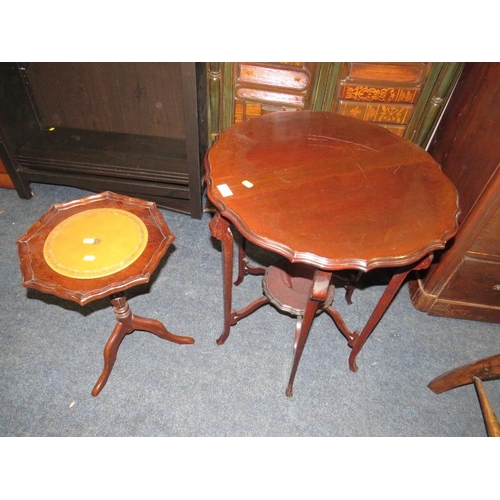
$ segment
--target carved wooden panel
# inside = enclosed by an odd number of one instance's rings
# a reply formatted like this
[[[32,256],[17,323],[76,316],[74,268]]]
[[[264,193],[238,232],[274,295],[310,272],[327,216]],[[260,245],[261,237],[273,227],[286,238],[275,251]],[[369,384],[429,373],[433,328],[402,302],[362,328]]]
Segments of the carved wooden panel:
[[[274,63],[270,64],[256,63],[235,63],[234,72],[234,113],[233,120],[235,124],[253,117],[276,111],[293,111],[310,108],[312,86],[316,64],[298,63]]]
[[[314,110],[329,111],[376,123],[403,137],[407,138],[420,145],[427,143],[436,125],[462,67],[462,63],[443,63],[411,62],[394,63],[330,62],[240,62],[220,63],[207,63],[209,102],[209,143],[213,142],[219,133],[234,124],[275,111],[291,111]]]
[[[427,79],[432,63],[352,63],[343,63],[337,97],[331,111],[368,121],[378,123],[398,135],[403,136]]]

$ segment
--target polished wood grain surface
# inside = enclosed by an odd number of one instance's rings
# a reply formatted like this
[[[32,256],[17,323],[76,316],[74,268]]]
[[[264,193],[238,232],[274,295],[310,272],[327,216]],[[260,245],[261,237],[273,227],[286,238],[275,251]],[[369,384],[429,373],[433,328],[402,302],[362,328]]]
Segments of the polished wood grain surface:
[[[104,368],[91,393],[95,397],[100,393],[107,382],[116,360],[119,347],[125,336],[136,330],[148,331],[162,339],[181,344],[194,344],[194,338],[176,335],[167,330],[160,321],[133,315],[125,295],[126,290],[136,285],[149,282],[151,276],[175,237],[164,220],[155,203],[116,194],[110,191],[67,202],[55,204],[17,240],[23,286],[31,288],[85,305],[92,301],[109,296],[117,321],[103,351],[104,361]],[[72,218],[79,217],[96,210],[122,211],[139,219],[147,232],[147,243],[137,258],[127,266],[107,275],[88,279],[83,279],[73,276],[68,276],[57,271],[57,266],[50,266],[44,255],[44,246],[55,228],[59,228]],[[99,235],[104,240],[113,235],[113,231],[101,224]],[[104,244],[109,250],[113,243],[105,240]],[[118,244],[123,245],[123,234],[121,234]],[[97,238],[96,244],[103,244],[101,238]],[[81,256],[79,247],[73,245]],[[67,231],[66,237],[72,237]]]
[[[224,329],[217,342],[220,346],[228,339],[231,326],[269,302],[283,310],[297,316],[292,370],[285,394],[292,397],[295,374],[315,315],[323,309],[331,317],[351,348],[349,368],[357,372],[356,357],[387,309],[409,272],[428,268],[434,250],[443,248],[456,232],[459,212],[457,194],[454,185],[442,172],[438,164],[420,147],[376,125],[328,112],[301,111],[273,113],[234,125],[221,135],[205,158],[207,193],[217,210],[210,224],[211,234],[222,242],[224,301]],[[335,308],[330,305],[329,291],[334,271],[346,269],[370,270],[381,267],[394,268],[391,279],[361,331],[350,329]],[[259,297],[242,310],[235,311],[232,306],[233,238],[231,224],[243,235],[243,246],[247,239],[265,249],[281,254],[293,264],[274,281],[272,271],[267,271],[263,281],[264,297]],[[294,308],[289,293],[298,269],[307,266],[309,286],[300,286],[301,308]],[[240,246],[238,253],[238,277],[233,285],[239,285],[246,274],[262,274],[262,270],[249,265],[244,247]],[[273,285],[273,292],[269,294],[269,285]]]
[[[366,271],[378,267],[396,267],[414,263],[445,244],[457,231],[458,204],[456,188],[441,171],[440,167],[422,148],[373,124],[327,112],[276,112],[235,125],[223,133],[207,155],[205,162],[208,197],[225,218],[233,222],[247,239],[262,247],[279,253],[293,262],[303,262],[325,270],[354,268]]]
[[[23,282],[23,286],[52,294],[64,299],[68,299],[83,305],[95,300],[120,292],[142,283],[147,283],[158,264],[175,238],[154,203],[109,192],[105,192],[80,199],[54,205],[17,240]],[[148,245],[138,259],[124,269],[109,276],[86,280],[64,276],[53,270],[44,259],[43,248],[46,240],[53,229],[70,216],[97,208],[116,208],[128,211],[141,219],[148,231]]]

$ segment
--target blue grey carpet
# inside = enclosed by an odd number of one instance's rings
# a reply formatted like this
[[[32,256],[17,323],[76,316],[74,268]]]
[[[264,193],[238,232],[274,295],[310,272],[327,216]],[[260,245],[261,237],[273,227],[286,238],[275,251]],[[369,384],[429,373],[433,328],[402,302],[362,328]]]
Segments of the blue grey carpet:
[[[200,220],[165,210],[160,210],[177,239],[150,282],[127,293],[134,314],[160,319],[173,333],[195,337],[195,345],[179,345],[164,341],[147,332],[136,331],[123,340],[110,380],[96,399],[89,394],[103,367],[102,350],[116,321],[107,298],[84,307],[22,287],[15,240],[53,204],[92,194],[68,187],[33,184],[34,198],[21,201],[14,190],[0,190],[0,233],[2,253],[0,272],[1,299],[0,434],[4,437],[70,436],[215,437],[434,437],[486,436],[485,428],[474,387],[468,385],[437,396],[426,387],[429,381],[446,370],[500,352],[500,325],[434,317],[415,311],[405,285],[359,355],[357,373],[350,372],[347,361],[350,349],[328,316],[320,315],[314,323],[296,376],[293,399],[284,394],[291,366],[295,320],[267,305],[235,326],[223,347],[214,343],[222,328],[221,252],[208,231],[209,213]],[[352,329],[361,327],[380,295],[382,286],[374,286],[354,292],[354,304],[347,306],[339,289],[335,303]],[[242,307],[261,294],[260,278],[249,276],[234,292],[235,307]],[[494,407],[500,411],[500,384],[492,381],[485,386]]]

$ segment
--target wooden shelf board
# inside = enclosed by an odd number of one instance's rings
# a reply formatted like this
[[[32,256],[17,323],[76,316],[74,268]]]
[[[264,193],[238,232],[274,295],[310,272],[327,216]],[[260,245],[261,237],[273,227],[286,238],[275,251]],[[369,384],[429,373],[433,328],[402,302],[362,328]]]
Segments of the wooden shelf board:
[[[16,155],[21,167],[21,172],[25,173],[34,170],[49,170],[67,173],[98,175],[183,184],[187,185],[189,180],[187,166],[186,145],[185,140],[74,129],[60,128],[52,131],[42,130],[36,133],[17,150]]]

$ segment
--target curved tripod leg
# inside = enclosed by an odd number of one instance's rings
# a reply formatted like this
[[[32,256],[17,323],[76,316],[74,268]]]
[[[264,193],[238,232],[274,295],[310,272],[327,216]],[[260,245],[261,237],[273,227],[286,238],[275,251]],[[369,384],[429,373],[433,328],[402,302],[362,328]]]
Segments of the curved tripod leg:
[[[185,336],[179,336],[169,332],[161,322],[155,319],[146,318],[138,316],[133,315],[132,319],[134,330],[138,330],[145,331],[152,333],[161,338],[179,344],[194,344],[195,340],[193,338]]]
[[[95,397],[100,393],[102,389],[106,384],[113,367],[116,360],[118,349],[124,337],[129,333],[130,333],[124,324],[119,321],[115,326],[115,327],[105,346],[103,353],[104,357],[104,367],[102,372],[91,393]]]
[[[118,321],[104,348],[104,367],[102,372],[91,393],[94,397],[98,395],[106,384],[116,360],[118,349],[124,337],[135,330],[143,330],[154,334],[163,339],[171,341],[180,344],[193,344],[195,340],[190,337],[177,336],[169,332],[162,323],[157,320],[134,316],[124,294],[113,295],[111,299],[115,315]]]

